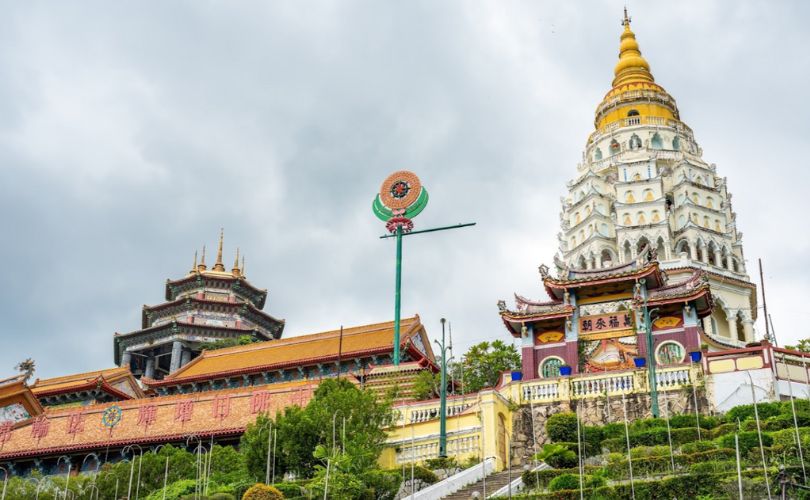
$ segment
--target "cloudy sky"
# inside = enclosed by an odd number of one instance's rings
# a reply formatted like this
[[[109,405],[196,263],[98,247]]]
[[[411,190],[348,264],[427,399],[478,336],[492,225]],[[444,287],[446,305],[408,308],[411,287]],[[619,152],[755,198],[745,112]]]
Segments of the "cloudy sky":
[[[476,220],[477,227],[411,237],[405,241],[403,314],[419,314],[435,339],[441,316],[451,320],[456,348],[491,339],[510,340],[497,315],[496,300],[518,293],[543,298],[536,267],[555,253],[559,203],[593,125],[593,111],[609,87],[618,50],[622,1],[352,1],[328,2],[9,2],[0,21],[0,258],[2,265],[0,375],[11,375],[18,360],[34,357],[40,378],[112,366],[112,333],[138,329],[142,305],[162,302],[165,279],[182,277],[191,266],[195,249],[214,247],[220,226],[225,228],[227,259],[238,245],[247,256],[247,278],[270,293],[266,312],[287,320],[286,336],[391,319],[393,310],[394,245],[369,207],[386,174],[398,169],[415,170],[431,193],[430,205],[415,221],[419,228]],[[657,80],[678,100],[683,120],[692,127],[707,159],[728,177],[750,271],[764,258],[770,311],[781,341],[808,336],[810,283],[807,202],[808,84],[810,73],[810,10],[804,2],[643,2],[629,1],[634,30]]]

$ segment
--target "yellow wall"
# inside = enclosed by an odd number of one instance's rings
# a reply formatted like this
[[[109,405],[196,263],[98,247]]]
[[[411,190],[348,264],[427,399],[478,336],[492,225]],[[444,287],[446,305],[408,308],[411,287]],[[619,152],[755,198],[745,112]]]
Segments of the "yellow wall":
[[[632,109],[638,110],[640,117],[659,117],[667,119],[676,119],[672,112],[668,107],[655,103],[629,102],[629,103],[621,105],[607,113],[602,117],[597,126],[597,130],[600,130],[611,123],[628,118],[627,113]]]

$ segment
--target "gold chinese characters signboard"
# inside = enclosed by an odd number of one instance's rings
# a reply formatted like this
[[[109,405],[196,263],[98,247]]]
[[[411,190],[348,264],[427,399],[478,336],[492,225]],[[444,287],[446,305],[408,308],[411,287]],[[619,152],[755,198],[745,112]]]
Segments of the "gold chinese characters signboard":
[[[611,338],[632,335],[634,332],[634,314],[630,311],[618,311],[616,312],[596,315],[584,316],[579,318],[579,337],[585,339],[598,339]]]

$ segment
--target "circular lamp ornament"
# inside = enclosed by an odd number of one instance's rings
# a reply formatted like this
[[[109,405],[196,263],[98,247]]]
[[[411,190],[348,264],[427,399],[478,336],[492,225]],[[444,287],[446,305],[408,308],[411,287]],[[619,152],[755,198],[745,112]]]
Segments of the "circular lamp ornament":
[[[116,405],[112,405],[103,411],[101,419],[103,425],[111,430],[115,427],[121,422],[122,418],[122,410],[120,406]]]
[[[428,193],[417,176],[409,171],[397,171],[387,177],[381,186],[379,194],[375,198],[373,204],[373,212],[378,218],[386,223],[386,228],[392,233],[396,233],[399,227],[403,233],[410,232],[413,228],[413,223],[411,219],[419,214],[425,207],[428,201]]]

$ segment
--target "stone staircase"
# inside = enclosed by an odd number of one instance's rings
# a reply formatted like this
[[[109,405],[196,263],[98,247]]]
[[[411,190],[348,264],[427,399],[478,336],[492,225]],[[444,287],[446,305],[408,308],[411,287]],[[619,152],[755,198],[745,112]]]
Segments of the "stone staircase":
[[[481,480],[464,488],[457,492],[443,498],[446,500],[468,500],[472,498],[484,499],[483,492],[484,481]],[[490,495],[501,488],[507,485],[509,478],[509,471],[505,470],[501,472],[492,474],[486,477],[486,487],[487,495]],[[513,481],[521,476],[522,470],[514,467],[510,476]],[[479,492],[477,496],[473,496],[475,492]]]

